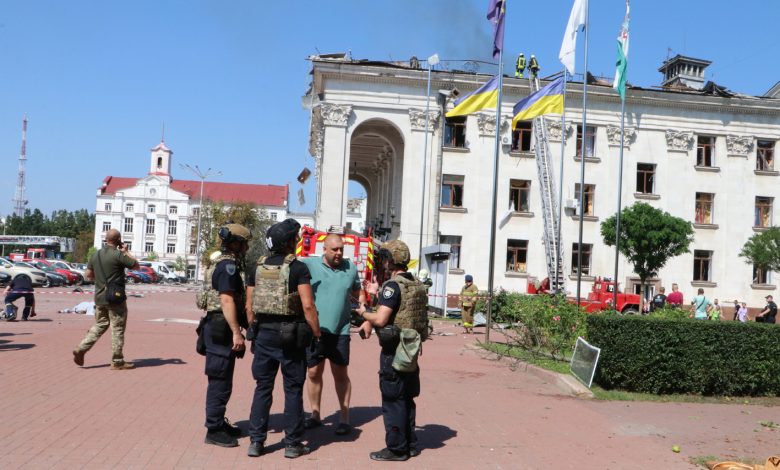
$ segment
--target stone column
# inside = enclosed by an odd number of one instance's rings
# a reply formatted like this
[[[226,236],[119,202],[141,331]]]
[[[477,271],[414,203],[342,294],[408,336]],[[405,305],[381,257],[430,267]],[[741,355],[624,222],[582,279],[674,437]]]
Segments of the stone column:
[[[438,107],[434,106],[428,112],[428,125],[426,129],[425,109],[409,108],[411,135],[405,136],[405,153],[403,157],[403,167],[399,174],[398,184],[402,186],[401,207],[396,207],[397,217],[400,221],[400,228],[404,240],[409,245],[412,259],[419,259],[420,220],[421,212],[425,212],[423,219],[423,246],[430,243],[433,220],[432,213],[428,210],[435,199],[435,179],[436,175],[432,175],[435,164],[430,163],[436,159],[436,135],[435,131],[439,118],[439,112]],[[426,166],[426,182],[425,195],[421,193],[422,187],[423,159],[426,155],[425,148],[425,140],[426,130],[428,133],[428,146]]]
[[[322,146],[322,155],[319,174],[320,179],[318,199],[317,218],[316,223],[319,229],[323,230],[332,225],[344,225],[348,187],[349,156],[348,125],[349,118],[352,114],[352,105],[338,105],[330,103],[321,103],[319,113],[322,120],[323,129]]]

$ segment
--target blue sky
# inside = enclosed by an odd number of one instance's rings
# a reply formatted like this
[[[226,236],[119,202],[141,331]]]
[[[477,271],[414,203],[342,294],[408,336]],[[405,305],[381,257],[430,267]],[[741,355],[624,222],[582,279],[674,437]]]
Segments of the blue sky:
[[[174,152],[174,178],[192,179],[178,167],[179,162],[217,168],[223,172],[218,181],[291,185],[291,207],[297,211],[295,177],[304,166],[314,167],[307,153],[308,112],[302,108],[300,99],[309,84],[307,55],[351,50],[353,57],[377,60],[400,60],[415,55],[423,59],[436,51],[443,60],[490,59],[490,26],[484,17],[488,0],[300,1],[295,2],[175,0],[94,1],[29,0],[5,3],[0,15],[0,167],[5,177],[0,185],[0,216],[12,211],[23,113],[29,114],[27,181],[29,207],[43,210],[95,208],[95,190],[106,175],[141,177],[148,171],[149,149],[158,143],[164,121],[166,143]],[[660,84],[658,67],[671,51],[714,61],[706,77],[739,92],[761,95],[780,79],[780,37],[774,34],[780,5],[776,0],[743,0],[738,3],[707,0],[633,0],[632,9],[628,82],[647,87]],[[556,57],[573,0],[509,1],[505,49],[511,60],[521,51],[539,57],[543,75],[562,69]],[[624,12],[624,0],[591,0],[589,70],[596,75],[614,75],[615,41]],[[314,200],[312,179],[304,188],[309,202]],[[583,64],[580,47],[577,62],[579,72]]]

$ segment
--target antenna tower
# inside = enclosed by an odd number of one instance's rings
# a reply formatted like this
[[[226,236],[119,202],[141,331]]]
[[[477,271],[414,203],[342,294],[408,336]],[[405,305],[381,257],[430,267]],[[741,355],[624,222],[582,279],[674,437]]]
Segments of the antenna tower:
[[[28,122],[26,114],[23,119],[21,152],[19,158],[17,183],[15,192],[15,196],[13,200],[14,214],[19,217],[23,217],[28,202],[25,198],[26,185],[25,180],[26,150],[26,138],[27,124]]]

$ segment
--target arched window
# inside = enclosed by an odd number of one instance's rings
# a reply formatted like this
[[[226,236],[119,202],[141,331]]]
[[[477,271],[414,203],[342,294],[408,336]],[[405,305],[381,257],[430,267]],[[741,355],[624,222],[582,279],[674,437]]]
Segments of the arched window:
[[[157,167],[159,170],[162,166],[162,157],[158,157],[157,162]]]

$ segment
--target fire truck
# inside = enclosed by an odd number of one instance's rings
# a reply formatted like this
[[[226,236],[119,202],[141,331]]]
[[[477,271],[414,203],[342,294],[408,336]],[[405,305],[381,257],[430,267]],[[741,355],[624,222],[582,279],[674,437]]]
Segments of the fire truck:
[[[616,310],[624,314],[635,314],[640,312],[641,300],[640,295],[618,292],[617,297],[617,304],[613,308],[614,292],[616,285],[611,279],[607,278],[598,277],[594,280],[591,291],[588,294],[586,299],[580,300],[580,305],[589,313],[605,310]],[[545,294],[550,293],[550,283],[547,277],[539,283],[529,282],[527,294]],[[576,298],[568,298],[569,302],[576,303]]]
[[[327,231],[319,231],[309,226],[304,226],[301,234],[301,238],[296,248],[296,257],[321,256],[324,252],[324,241],[327,236],[332,233],[336,233],[341,235],[344,245],[344,258],[348,258],[356,267],[361,281],[373,279],[374,265],[374,241],[373,237],[356,234],[345,233],[340,227],[332,227]]]

